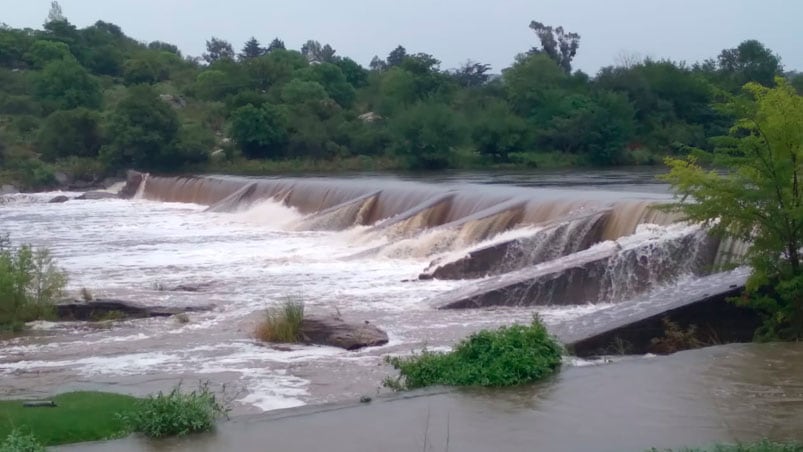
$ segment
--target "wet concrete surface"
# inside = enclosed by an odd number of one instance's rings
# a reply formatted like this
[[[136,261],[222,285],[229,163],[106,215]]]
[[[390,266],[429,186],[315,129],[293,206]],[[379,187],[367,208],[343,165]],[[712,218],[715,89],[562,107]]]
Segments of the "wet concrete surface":
[[[667,357],[619,357],[601,365],[566,366],[558,375],[540,384],[503,390],[470,390],[412,393],[390,398],[378,398],[368,404],[313,406],[238,418],[220,424],[214,433],[156,442],[135,436],[111,442],[65,446],[59,450],[111,451],[351,451],[640,451],[653,447],[662,448],[707,445],[716,442],[750,441],[760,439],[803,441],[803,343],[791,344],[733,344],[677,353]]]

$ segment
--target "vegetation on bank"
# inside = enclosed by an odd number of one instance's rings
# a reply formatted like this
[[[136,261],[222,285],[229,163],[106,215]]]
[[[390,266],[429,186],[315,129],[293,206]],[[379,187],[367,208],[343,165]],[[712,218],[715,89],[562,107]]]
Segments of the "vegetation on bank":
[[[279,306],[271,307],[266,310],[264,319],[258,324],[254,335],[259,339],[266,342],[281,343],[295,343],[301,341],[301,329],[304,317],[304,302],[292,298],[286,300]]]
[[[765,321],[755,337],[767,340],[800,340],[803,336],[803,205],[803,99],[786,79],[776,78],[775,87],[771,88],[749,82],[744,88],[746,96],[732,100],[721,107],[737,118],[727,136],[716,139],[714,150],[696,149],[687,157],[666,159],[671,171],[665,178],[683,199],[673,207],[684,213],[690,220],[703,223],[715,232],[750,244],[745,261],[753,268],[746,292],[739,302],[757,309],[764,314]],[[723,171],[711,171],[710,167],[719,168]]]
[[[0,181],[31,189],[55,185],[57,176],[92,181],[128,168],[163,172],[196,171],[245,172],[473,168],[516,168],[657,163],[662,155],[683,155],[688,145],[711,150],[708,139],[722,134],[733,116],[711,107],[713,101],[739,95],[739,88],[749,81],[773,87],[775,76],[784,75],[799,89],[803,88],[803,75],[784,72],[779,58],[757,41],[746,41],[704,62],[689,65],[667,60],[628,57],[591,75],[572,69],[572,59],[582,50],[580,34],[532,21],[533,47],[525,50],[505,69],[470,61],[455,69],[443,69],[435,56],[399,46],[383,58],[376,57],[367,68],[312,39],[297,50],[287,48],[278,37],[265,46],[251,38],[238,53],[225,39],[211,38],[201,59],[183,55],[175,45],[159,41],[141,43],[127,36],[117,25],[102,21],[81,29],[72,25],[55,2],[41,30],[0,28]]]
[[[496,330],[483,330],[473,334],[456,345],[451,352],[443,353],[426,351],[407,357],[387,357],[386,361],[401,372],[397,378],[387,377],[384,382],[385,386],[396,390],[413,389],[434,385],[503,387],[538,381],[556,372],[562,363],[562,346],[551,336],[538,318],[534,318],[530,325],[514,325],[500,328]]]
[[[167,394],[161,393],[144,399],[118,394],[99,392],[76,392],[59,395],[53,398],[54,406],[30,408],[23,407],[22,401],[0,401],[0,439],[6,438],[0,445],[0,452],[37,451],[45,446],[111,439],[123,437],[133,432],[141,433],[149,437],[158,438],[208,431],[213,428],[216,420],[227,415],[228,410],[216,397],[207,384],[201,383],[198,389],[187,392],[178,385]]]
[[[52,318],[54,304],[61,295],[67,280],[66,274],[58,267],[47,249],[34,249],[29,245],[13,246],[7,236],[0,236],[0,332],[19,332],[27,321]]]
[[[20,401],[0,401],[0,438],[5,438],[17,430],[17,437],[21,434],[32,435],[45,446],[107,439],[125,436],[129,431],[125,423],[117,414],[132,411],[136,408],[137,399],[124,395],[99,392],[75,392],[58,395],[52,399],[56,407],[25,408]]]
[[[803,444],[795,442],[773,442],[766,440],[752,443],[720,444],[705,448],[692,448],[683,449],[678,452],[803,452]],[[653,448],[646,452],[673,452],[669,449],[659,449]]]

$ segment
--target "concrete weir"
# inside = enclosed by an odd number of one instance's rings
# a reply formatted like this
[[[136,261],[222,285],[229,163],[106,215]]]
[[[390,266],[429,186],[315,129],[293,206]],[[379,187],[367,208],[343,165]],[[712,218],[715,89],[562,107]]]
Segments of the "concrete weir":
[[[666,332],[665,320],[669,320],[682,331],[688,331],[693,325],[699,345],[713,345],[732,342],[749,342],[761,320],[754,310],[738,306],[728,299],[742,294],[749,272],[748,268],[740,268],[735,270],[708,276],[656,290],[647,296],[616,304],[608,308],[550,327],[551,332],[565,344],[572,354],[582,357],[617,354],[640,354],[673,350],[661,350],[655,339],[663,337]],[[682,296],[678,291],[681,284],[683,288]]]

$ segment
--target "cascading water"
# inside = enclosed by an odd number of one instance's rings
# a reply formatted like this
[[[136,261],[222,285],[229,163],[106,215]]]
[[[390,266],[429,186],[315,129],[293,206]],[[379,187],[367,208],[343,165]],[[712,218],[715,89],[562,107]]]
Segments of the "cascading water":
[[[653,207],[669,198],[667,194],[538,188],[457,183],[430,184],[381,178],[333,179],[322,178],[282,179],[223,177],[163,177],[134,174],[123,191],[130,200],[69,201],[63,204],[47,204],[47,193],[0,204],[1,227],[16,241],[48,246],[71,276],[70,292],[86,287],[97,295],[156,305],[216,305],[213,312],[192,314],[187,325],[161,319],[122,322],[98,329],[79,324],[37,323],[32,335],[0,342],[0,376],[5,394],[29,394],[56,388],[102,388],[107,384],[144,394],[183,379],[206,379],[239,387],[239,412],[350,398],[374,390],[388,370],[379,365],[382,355],[404,353],[417,347],[443,348],[477,329],[528,320],[536,309],[548,324],[564,322],[675,281],[710,272],[732,246],[720,245],[697,227],[676,223],[677,218]],[[348,318],[367,320],[387,330],[391,341],[387,346],[356,352],[301,346],[273,349],[254,342],[250,334],[266,308],[290,296],[302,298],[310,312],[339,313]],[[201,282],[204,289],[195,293],[159,289]],[[491,310],[436,310],[432,307],[468,307],[489,305],[508,306]]]

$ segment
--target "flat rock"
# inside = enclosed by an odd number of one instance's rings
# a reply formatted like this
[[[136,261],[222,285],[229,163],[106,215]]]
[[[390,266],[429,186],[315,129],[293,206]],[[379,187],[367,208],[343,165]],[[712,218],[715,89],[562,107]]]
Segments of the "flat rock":
[[[74,199],[83,200],[96,200],[107,199],[118,198],[118,195],[113,193],[102,191],[89,191],[79,196]]]
[[[337,347],[349,350],[355,350],[366,347],[383,345],[388,342],[387,333],[368,322],[347,322],[336,316],[315,316],[305,315],[301,329],[302,338],[304,343]]]
[[[212,310],[215,306],[186,306],[182,307],[146,306],[127,301],[108,299],[98,299],[87,302],[81,301],[69,301],[56,304],[56,316],[58,321],[94,321],[106,319],[113,319],[117,320],[156,317],[166,317],[189,312],[203,312]]]
[[[62,195],[60,195],[53,198],[48,201],[50,203],[63,203],[69,200],[70,199],[68,196]]]

